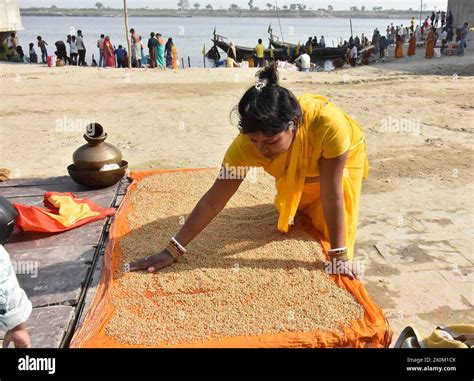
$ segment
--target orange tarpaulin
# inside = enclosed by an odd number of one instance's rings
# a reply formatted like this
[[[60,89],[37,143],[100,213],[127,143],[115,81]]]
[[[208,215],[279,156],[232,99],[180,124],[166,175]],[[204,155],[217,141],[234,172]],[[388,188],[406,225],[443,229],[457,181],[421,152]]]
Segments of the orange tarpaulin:
[[[384,348],[389,346],[392,338],[392,331],[389,324],[382,311],[369,296],[362,283],[358,280],[350,280],[346,277],[337,275],[331,277],[337,285],[351,293],[364,309],[364,317],[354,321],[343,328],[343,332],[332,332],[315,330],[311,332],[285,332],[248,336],[241,336],[175,345],[171,347],[211,347],[216,348],[261,347],[287,347],[353,347],[357,348],[368,347]],[[119,245],[121,237],[127,236],[131,229],[127,219],[127,215],[133,207],[130,201],[130,195],[136,191],[138,183],[148,176],[178,171],[192,171],[209,169],[183,169],[179,170],[170,170],[135,172],[131,174],[133,180],[118,211],[110,231],[109,241],[104,256],[104,268],[102,276],[89,310],[82,325],[75,334],[71,342],[70,347],[77,348],[136,347],[136,346],[121,342],[107,335],[105,328],[114,310],[111,300],[114,283],[113,275],[114,271],[121,262],[122,253]],[[320,243],[327,258],[329,245],[327,241],[322,240],[322,235],[314,229],[309,220],[303,220],[304,228]],[[157,343],[156,347],[164,346]]]

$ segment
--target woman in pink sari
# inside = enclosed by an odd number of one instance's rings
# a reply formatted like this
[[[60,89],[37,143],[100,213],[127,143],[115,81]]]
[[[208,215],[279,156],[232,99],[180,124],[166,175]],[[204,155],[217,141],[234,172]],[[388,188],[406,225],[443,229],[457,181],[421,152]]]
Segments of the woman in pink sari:
[[[114,48],[111,42],[110,41],[110,37],[106,35],[104,42],[104,54],[105,66],[108,67],[116,67],[115,57],[115,53]]]

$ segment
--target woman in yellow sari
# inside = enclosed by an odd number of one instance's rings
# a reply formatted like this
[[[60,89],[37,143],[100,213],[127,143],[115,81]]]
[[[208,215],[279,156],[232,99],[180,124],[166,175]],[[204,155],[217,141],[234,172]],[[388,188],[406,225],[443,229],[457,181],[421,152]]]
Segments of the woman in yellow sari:
[[[434,51],[436,40],[435,30],[433,27],[428,34],[426,44],[426,51],[425,58],[431,59],[434,55]]]
[[[342,110],[321,95],[306,94],[297,98],[287,89],[279,85],[275,66],[260,70],[258,82],[244,94],[237,108],[240,119],[239,126],[240,132],[227,150],[222,165],[224,171],[233,170],[235,174],[252,167],[261,167],[276,179],[277,194],[275,198],[275,205],[279,212],[278,229],[284,233],[288,231],[298,210],[310,218],[314,226],[330,244],[329,257],[337,262],[336,271],[353,279],[355,275],[351,261],[353,257],[362,180],[367,178],[368,168],[365,139],[361,126]],[[199,201],[181,229],[162,252],[131,263],[130,270],[147,269],[150,273],[170,265],[186,252],[185,246],[211,222],[237,190],[244,178],[230,180],[231,176],[219,176],[212,187]]]

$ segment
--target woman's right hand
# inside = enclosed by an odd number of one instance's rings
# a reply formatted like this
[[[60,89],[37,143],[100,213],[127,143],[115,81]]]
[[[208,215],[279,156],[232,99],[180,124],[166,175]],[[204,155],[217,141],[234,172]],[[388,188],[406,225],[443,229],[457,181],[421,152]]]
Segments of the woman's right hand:
[[[146,270],[151,273],[152,273],[166,267],[170,266],[175,260],[167,250],[162,250],[161,252],[129,263],[129,271]]]

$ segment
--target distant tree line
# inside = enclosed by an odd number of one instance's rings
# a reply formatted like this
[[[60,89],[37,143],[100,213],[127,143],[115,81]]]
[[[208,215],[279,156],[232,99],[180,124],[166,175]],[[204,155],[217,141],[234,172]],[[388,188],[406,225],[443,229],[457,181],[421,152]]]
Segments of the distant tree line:
[[[293,3],[288,5],[284,5],[280,8],[269,2],[265,4],[268,11],[274,10],[295,11],[303,12],[303,11],[307,10],[307,5],[300,3]],[[177,5],[179,10],[187,10],[191,8],[189,0],[180,0]],[[247,5],[250,11],[260,11],[259,7],[255,6],[253,0],[249,0]],[[228,9],[234,11],[244,9],[237,4],[233,3],[230,4]],[[349,11],[360,11],[364,12],[367,8],[365,6],[361,6],[360,9],[356,6],[351,6]],[[326,8],[319,8],[318,11],[322,11],[333,12],[334,8],[331,4]],[[383,6],[376,6],[372,7],[372,11],[378,12],[382,11]],[[195,10],[199,10],[201,7],[201,3],[194,3],[193,6]],[[205,6],[205,10],[213,10],[213,6],[209,4]],[[100,2],[95,5],[100,9],[97,4],[103,5]]]
[[[266,7],[268,11],[276,10],[291,11],[296,11],[303,12],[308,9],[305,4],[299,3],[293,3],[288,5],[284,5],[280,8],[271,3],[266,3]],[[177,8],[180,10],[189,10],[191,7],[190,0],[180,0],[177,4]],[[201,4],[197,2],[193,4],[193,8],[196,10],[204,9],[209,11],[214,9],[212,4],[206,4],[203,9]],[[255,6],[253,0],[249,0],[247,5],[250,11],[260,11],[259,7]],[[96,2],[95,7],[99,10],[110,10],[110,7],[105,7],[102,2]],[[367,8],[365,6],[361,6],[360,9],[356,6],[351,6],[349,11],[360,11],[364,12]],[[229,5],[228,9],[234,11],[244,9],[234,3]],[[333,12],[334,8],[331,4],[326,8],[319,8],[316,10],[320,11]],[[377,12],[381,12],[383,7],[381,6],[372,7],[372,11]],[[52,5],[49,9],[56,10],[59,8],[55,5]],[[412,8],[409,9],[411,12]],[[426,9],[426,4],[424,8]]]

